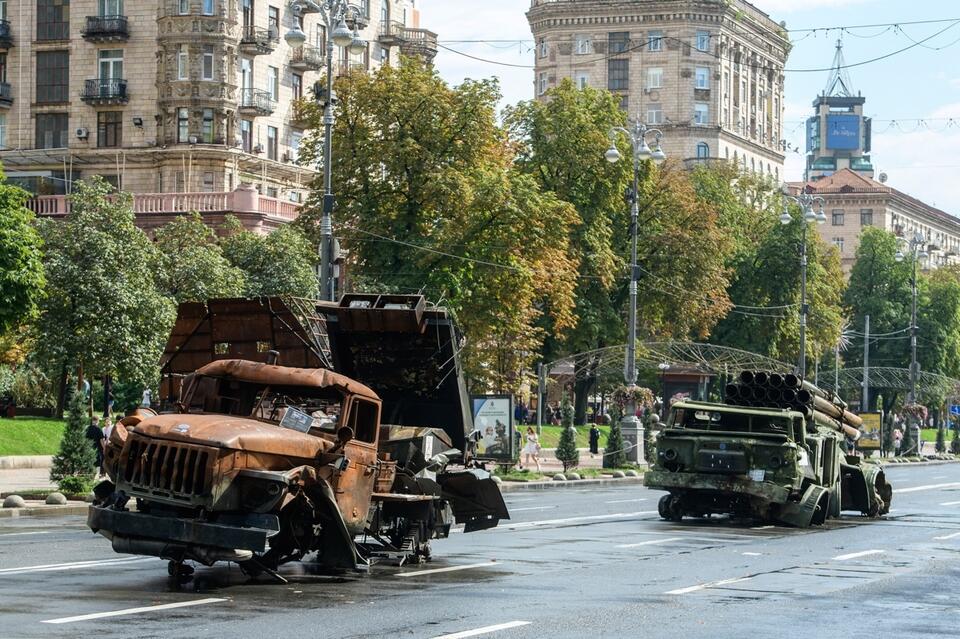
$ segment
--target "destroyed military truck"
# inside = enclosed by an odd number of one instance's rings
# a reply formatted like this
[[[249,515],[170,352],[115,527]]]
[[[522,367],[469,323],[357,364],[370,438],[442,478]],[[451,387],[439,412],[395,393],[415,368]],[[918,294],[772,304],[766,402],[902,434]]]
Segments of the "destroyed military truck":
[[[669,491],[660,499],[658,510],[663,519],[678,521],[687,516],[726,514],[802,527],[823,524],[827,518],[839,517],[842,511],[854,511],[873,518],[888,513],[893,492],[880,466],[846,453],[848,443],[859,439],[861,422],[838,397],[792,375],[745,371],[737,384],[727,384],[725,404],[685,401],[674,404],[656,443],[656,460],[644,479],[647,487]]]
[[[497,485],[470,454],[474,431],[458,354],[463,343],[444,309],[428,308],[422,296],[351,295],[338,304],[292,299],[222,300],[182,305],[165,353],[161,391],[167,409],[159,414],[142,410],[115,428],[106,446],[105,465],[109,479],[96,487],[87,525],[111,541],[114,551],[167,558],[171,577],[187,580],[193,571],[187,559],[209,566],[219,561],[234,561],[251,576],[266,573],[281,581],[278,566],[313,555],[320,569],[336,571],[364,570],[376,560],[423,561],[430,559],[430,540],[448,537],[453,522],[464,524],[464,533],[489,528],[509,516]]]

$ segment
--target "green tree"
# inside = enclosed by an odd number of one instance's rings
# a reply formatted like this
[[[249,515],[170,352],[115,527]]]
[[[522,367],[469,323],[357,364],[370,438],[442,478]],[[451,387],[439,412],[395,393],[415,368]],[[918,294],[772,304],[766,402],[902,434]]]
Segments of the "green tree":
[[[917,451],[911,451],[911,449],[915,447],[916,442],[914,442],[914,420],[911,416],[903,422],[902,431],[903,434],[901,444],[901,454],[906,455],[915,455]]]
[[[117,376],[128,381],[146,385],[152,383],[159,373],[159,360],[174,317],[174,304],[156,288],[153,270],[157,262],[154,245],[134,223],[131,195],[123,193],[110,194],[112,187],[97,176],[91,183],[78,182],[71,198],[71,212],[62,220],[43,220],[41,230],[46,246],[44,266],[48,287],[36,326],[36,343],[38,358],[62,370],[81,369],[91,376]]]
[[[243,271],[231,265],[224,255],[215,233],[203,220],[197,212],[182,216],[156,230],[154,238],[157,258],[156,273],[156,283],[161,292],[172,298],[178,303],[189,301],[204,301],[211,298],[240,296],[244,293],[245,280]]]
[[[85,399],[82,392],[74,391],[70,398],[66,422],[58,453],[53,459],[50,474],[51,480],[63,483],[67,479],[67,486],[76,486],[77,479],[84,484],[89,484],[95,477],[96,454],[90,439],[85,436],[87,428],[90,423],[86,408]]]
[[[348,252],[348,269],[355,287],[425,294],[454,312],[467,339],[462,358],[471,386],[504,392],[517,391],[547,335],[546,324],[560,334],[575,323],[573,296],[577,264],[568,249],[569,229],[578,222],[575,210],[512,167],[513,149],[495,118],[499,91],[495,81],[467,81],[453,88],[445,83],[434,70],[407,58],[399,67],[385,66],[372,74],[352,74],[337,81],[338,109],[334,138],[334,180],[338,186],[337,233]],[[297,222],[316,242],[320,210],[319,201],[313,200]],[[308,163],[319,157],[321,140],[315,136],[303,144],[301,158]]]
[[[45,284],[42,257],[42,241],[33,224],[33,215],[24,205],[29,195],[21,189],[6,183],[0,174],[0,335],[4,335],[34,314]]]
[[[555,452],[557,459],[562,462],[564,471],[568,470],[575,467],[579,464],[579,451],[576,444],[576,429],[574,425],[574,411],[569,398],[565,392],[561,406],[561,425],[562,429],[558,445]]]
[[[950,266],[935,269],[918,277],[919,292],[918,297],[918,360],[922,370],[934,372],[951,377],[960,377],[960,267]],[[939,405],[944,401],[944,397],[927,398],[930,403]]]
[[[947,448],[946,443],[946,429],[943,423],[940,423],[937,430],[935,449],[936,453],[945,453]]]
[[[621,468],[626,466],[627,460],[625,449],[625,441],[623,438],[619,419],[612,420],[603,455],[603,468]]]
[[[288,225],[281,226],[267,235],[260,235],[244,229],[236,218],[230,217],[226,224],[228,235],[222,242],[224,256],[235,271],[239,270],[244,275],[243,294],[250,297],[262,296],[289,295],[312,298],[317,296],[317,281],[314,269],[316,258],[313,246],[305,235],[295,227]]]

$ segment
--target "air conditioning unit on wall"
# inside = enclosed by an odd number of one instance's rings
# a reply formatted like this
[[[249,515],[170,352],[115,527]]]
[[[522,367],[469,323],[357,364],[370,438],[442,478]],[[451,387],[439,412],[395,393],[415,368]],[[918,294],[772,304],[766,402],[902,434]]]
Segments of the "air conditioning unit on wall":
[[[77,139],[85,140],[89,138],[89,130],[84,127],[78,127],[75,132]]]

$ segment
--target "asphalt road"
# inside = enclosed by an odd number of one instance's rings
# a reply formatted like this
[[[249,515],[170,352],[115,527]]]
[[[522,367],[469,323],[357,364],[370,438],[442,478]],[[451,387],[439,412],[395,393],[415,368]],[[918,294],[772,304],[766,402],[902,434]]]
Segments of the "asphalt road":
[[[106,540],[84,529],[82,518],[12,520],[0,524],[0,637],[254,637],[496,637],[625,637],[716,638],[754,636],[881,637],[956,636],[960,623],[960,562],[960,465],[888,468],[896,492],[890,516],[877,522],[851,516],[819,529],[799,530],[718,519],[667,524],[655,514],[659,493],[636,486],[511,493],[506,497],[514,518],[495,530],[453,536],[434,543],[434,562],[419,566],[376,565],[365,577],[333,578],[311,574],[309,564],[284,567],[289,584],[251,583],[234,566],[198,567],[196,581],[180,589],[170,585],[163,560],[115,555]]]

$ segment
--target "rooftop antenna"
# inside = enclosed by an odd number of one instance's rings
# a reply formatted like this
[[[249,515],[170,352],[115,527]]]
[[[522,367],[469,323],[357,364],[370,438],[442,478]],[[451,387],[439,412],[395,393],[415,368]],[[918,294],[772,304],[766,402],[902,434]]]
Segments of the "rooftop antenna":
[[[843,48],[842,40],[838,39],[837,43],[835,56],[830,76],[825,90],[824,95],[830,97],[856,97],[846,66],[842,50]]]

